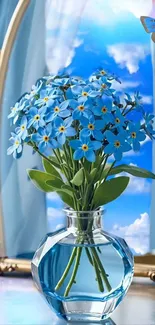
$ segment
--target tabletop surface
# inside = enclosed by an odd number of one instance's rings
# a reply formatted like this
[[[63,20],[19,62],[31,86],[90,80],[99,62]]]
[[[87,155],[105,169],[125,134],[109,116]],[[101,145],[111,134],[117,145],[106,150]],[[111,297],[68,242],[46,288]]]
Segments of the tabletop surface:
[[[74,323],[68,323],[60,319],[55,316],[33,284],[31,277],[20,278],[14,277],[0,277],[0,325],[68,325],[78,325]],[[112,319],[105,321],[105,325],[155,325],[155,285],[151,282],[138,280],[133,283],[124,300],[112,315]],[[95,323],[87,323],[87,324],[95,325]],[[81,322],[79,325],[84,325]]]

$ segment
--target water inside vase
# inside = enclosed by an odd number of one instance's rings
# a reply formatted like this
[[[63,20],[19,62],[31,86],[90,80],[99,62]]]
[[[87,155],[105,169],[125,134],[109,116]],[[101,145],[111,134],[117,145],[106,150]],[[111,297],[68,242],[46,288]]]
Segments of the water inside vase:
[[[41,285],[45,295],[52,299],[60,299],[58,300],[71,299],[77,300],[79,299],[88,300],[93,298],[95,300],[102,299],[112,292],[116,291],[116,292],[125,290],[126,283],[131,275],[131,266],[129,262],[122,252],[119,246],[117,250],[112,243],[108,242],[109,243],[97,245],[85,244],[82,248],[81,256],[75,280],[69,292],[68,296],[64,298],[65,291],[74,271],[75,261],[72,265],[61,287],[55,292],[55,288],[66,268],[71,255],[75,247],[81,247],[77,244],[72,245],[65,243],[58,243],[54,245],[44,257],[40,266],[39,270]],[[106,273],[106,275],[111,287],[110,292],[103,280],[104,291],[100,292],[96,278],[95,270],[88,257],[87,252],[92,253],[92,249],[95,249]]]

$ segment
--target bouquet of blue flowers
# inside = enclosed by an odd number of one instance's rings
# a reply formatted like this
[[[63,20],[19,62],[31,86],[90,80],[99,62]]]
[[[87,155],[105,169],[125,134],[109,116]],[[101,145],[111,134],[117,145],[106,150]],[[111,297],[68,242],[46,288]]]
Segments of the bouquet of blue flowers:
[[[125,153],[131,150],[139,151],[141,144],[147,136],[153,139],[155,132],[153,128],[154,115],[145,112],[142,103],[142,98],[138,91],[132,96],[126,93],[123,99],[119,98],[112,86],[114,80],[120,82],[116,76],[102,69],[100,69],[87,80],[77,77],[73,77],[66,75],[58,75],[46,77],[39,79],[36,84],[29,93],[24,94],[12,108],[8,117],[12,122],[15,131],[11,133],[10,141],[12,145],[8,148],[8,155],[13,154],[13,158],[20,158],[22,154],[24,144],[32,147],[34,152],[37,152],[42,158],[44,171],[34,169],[28,170],[28,174],[33,183],[41,190],[47,192],[56,191],[67,206],[76,211],[93,211],[119,197],[126,188],[129,182],[129,177],[125,176],[114,176],[123,172],[139,177],[150,178],[155,178],[154,174],[146,170],[130,165],[122,164],[118,164]]]

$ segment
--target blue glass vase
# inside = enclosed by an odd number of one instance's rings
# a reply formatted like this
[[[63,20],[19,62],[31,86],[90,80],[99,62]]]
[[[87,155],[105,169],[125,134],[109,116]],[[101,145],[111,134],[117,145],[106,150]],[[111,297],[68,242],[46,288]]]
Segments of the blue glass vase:
[[[133,275],[133,257],[131,252],[125,241],[102,230],[102,220],[103,210],[83,212],[77,212],[70,210],[66,210],[67,222],[67,227],[54,233],[48,234],[40,245],[36,252],[32,261],[32,272],[35,283],[47,301],[49,305],[55,312],[59,316],[69,321],[73,321],[86,322],[90,321],[100,323],[105,319],[108,318],[122,300],[126,293],[131,283]]]

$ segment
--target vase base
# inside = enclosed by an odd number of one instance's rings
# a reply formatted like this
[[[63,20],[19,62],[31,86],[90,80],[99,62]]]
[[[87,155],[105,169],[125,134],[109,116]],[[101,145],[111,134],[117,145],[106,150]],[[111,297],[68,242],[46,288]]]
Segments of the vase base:
[[[100,302],[96,301],[85,301],[63,302],[63,308],[64,314],[63,316],[67,321],[72,323],[77,322],[81,324],[91,322],[89,323],[101,324],[105,324],[104,320],[105,320],[110,317],[110,315],[114,308],[114,304],[115,306],[114,300],[110,300],[112,301]]]
[[[80,325],[81,323],[81,325],[85,323],[98,324],[106,324],[106,319],[110,316],[108,315],[103,319],[101,319],[101,315],[97,315],[96,313],[96,315],[84,314],[69,314],[65,316],[66,320],[70,323],[72,324],[77,323]]]

